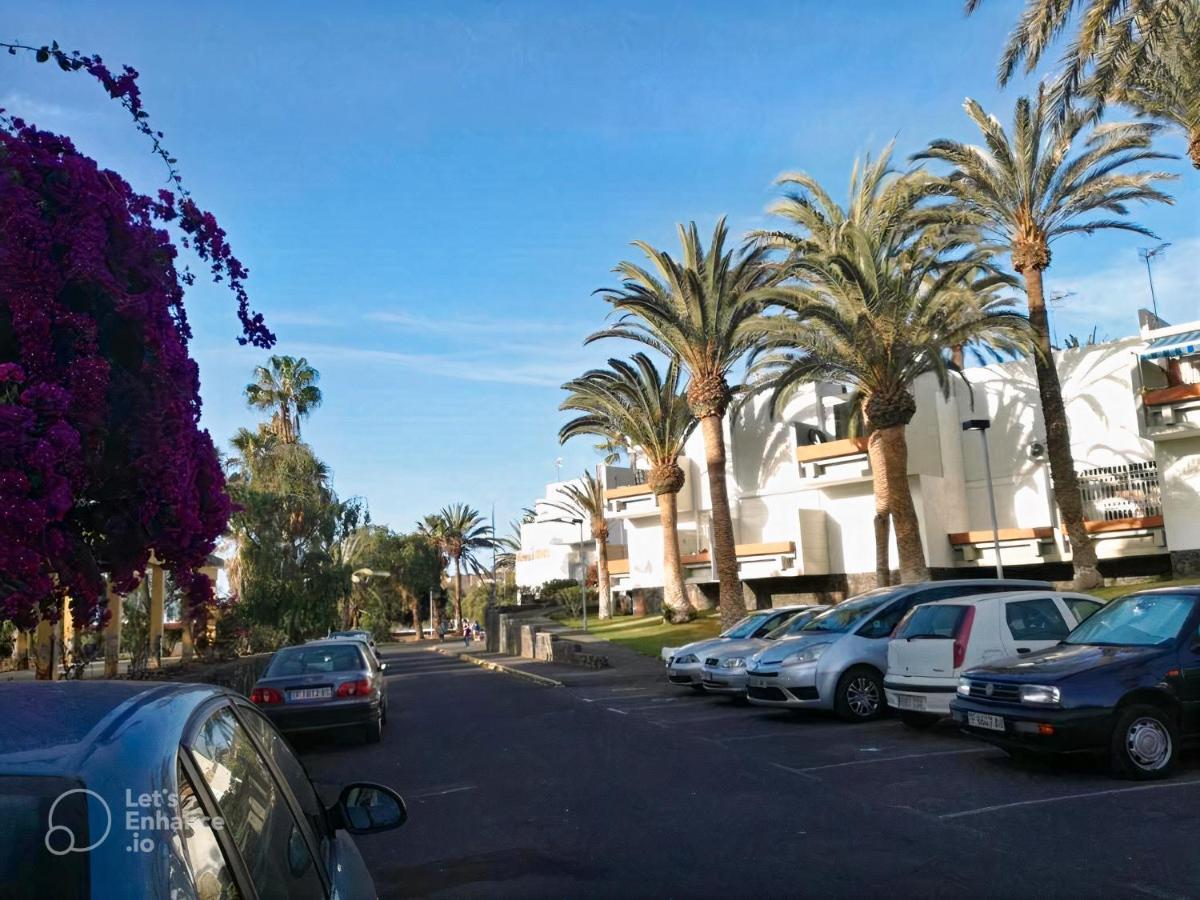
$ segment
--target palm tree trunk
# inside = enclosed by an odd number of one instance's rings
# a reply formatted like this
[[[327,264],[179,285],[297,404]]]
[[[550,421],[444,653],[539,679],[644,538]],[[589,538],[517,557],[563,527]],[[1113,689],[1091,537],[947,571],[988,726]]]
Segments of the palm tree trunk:
[[[1098,570],[1095,548],[1084,526],[1082,499],[1075,470],[1067,418],[1057,371],[1053,357],[1043,290],[1042,269],[1030,265],[1023,273],[1026,287],[1030,321],[1035,334],[1036,351],[1034,357],[1040,399],[1046,430],[1047,453],[1056,503],[1072,549],[1075,589],[1083,590],[1103,583]]]
[[[736,548],[726,481],[726,454],[722,422],[723,416],[709,415],[700,420],[706,453],[706,464],[712,510],[713,544],[712,550],[716,564],[719,589],[719,606],[722,626],[728,628],[746,615],[746,607],[738,574]]]
[[[1192,129],[1189,135],[1189,139],[1188,152],[1193,164],[1194,168],[1200,169],[1200,126]]]
[[[412,610],[415,636],[415,641],[423,641],[423,635],[421,621],[421,613],[422,599],[417,593],[413,592],[411,596],[411,606]],[[431,621],[431,630],[434,624]]]
[[[881,460],[888,508],[894,525],[898,552],[901,584],[928,580],[929,572],[924,555],[919,524],[912,499],[907,470],[907,447],[904,426],[899,424],[872,430],[867,447],[877,449],[871,456],[873,465],[876,458]]]
[[[461,562],[461,557],[455,556],[455,582],[456,586],[455,597],[455,607],[458,626],[461,630],[463,624],[462,611],[462,587]]]
[[[600,531],[596,531],[597,548],[598,614],[600,619],[612,618],[610,583],[608,567],[608,554],[607,541]]]
[[[684,592],[682,570],[678,541],[677,520],[677,493],[663,493],[657,495],[663,536],[664,617],[674,624],[687,621],[692,617],[692,610]]]
[[[874,525],[876,588],[890,585],[890,550],[889,546],[890,528],[890,500],[888,483],[886,477],[886,466],[880,441],[868,438],[868,453],[872,471],[875,508]]]

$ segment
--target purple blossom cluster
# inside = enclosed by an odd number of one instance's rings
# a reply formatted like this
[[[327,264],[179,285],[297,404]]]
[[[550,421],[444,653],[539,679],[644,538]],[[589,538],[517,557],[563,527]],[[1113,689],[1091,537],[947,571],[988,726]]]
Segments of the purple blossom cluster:
[[[171,194],[153,199],[138,194],[119,176],[77,152],[69,140],[12,120],[0,130],[0,617],[28,627],[40,617],[58,618],[68,602],[80,626],[103,621],[104,573],[124,592],[138,584],[152,551],[187,592],[191,619],[202,619],[213,595],[211,580],[194,572],[204,564],[232,511],[217,453],[209,434],[199,428],[199,372],[187,349],[188,332],[175,250],[163,225],[178,216],[197,251],[231,278],[245,276],[214,220],[185,198],[177,210]],[[133,70],[115,78],[105,71],[96,76],[140,109]]]

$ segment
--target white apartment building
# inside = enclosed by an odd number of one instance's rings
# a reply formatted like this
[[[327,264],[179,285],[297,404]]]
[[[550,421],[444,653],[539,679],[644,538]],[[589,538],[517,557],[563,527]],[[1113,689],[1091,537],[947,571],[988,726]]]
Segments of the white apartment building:
[[[1106,576],[1160,572],[1200,575],[1200,321],[1173,327],[1145,312],[1139,336],[1056,353],[1088,526]],[[849,409],[845,389],[835,384],[814,384],[799,392],[780,417],[772,419],[761,395],[726,422],[728,482],[740,569],[748,606],[766,606],[808,595],[839,599],[874,585],[873,490],[865,440],[848,437]],[[1052,494],[1037,387],[1031,361],[968,368],[945,399],[930,375],[916,383],[917,413],[907,429],[910,480],[927,562],[937,578],[996,566],[980,431],[963,431],[964,420],[986,419],[1002,559],[1007,575],[1069,579],[1070,550]],[[614,552],[610,565],[615,598],[654,602],[662,587],[662,543],[656,500],[639,468],[601,466]],[[694,602],[716,598],[710,548],[710,504],[701,435],[695,433],[680,460],[687,481],[679,497],[679,536],[685,576]],[[524,527],[516,580],[532,588],[552,577],[570,577],[580,553],[578,528],[558,523],[537,523]],[[554,499],[558,485],[549,485],[547,499]]]

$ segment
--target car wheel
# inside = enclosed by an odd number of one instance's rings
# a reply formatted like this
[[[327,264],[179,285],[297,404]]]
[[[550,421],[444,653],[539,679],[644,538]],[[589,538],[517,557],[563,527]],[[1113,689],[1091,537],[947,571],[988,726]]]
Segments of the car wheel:
[[[365,737],[367,743],[377,743],[381,741],[383,724],[382,715],[365,726]]]
[[[1119,710],[1110,745],[1110,757],[1113,770],[1118,776],[1139,780],[1150,780],[1168,777],[1174,770],[1178,756],[1179,732],[1173,716],[1157,706],[1135,704]]]
[[[907,726],[916,729],[927,729],[937,724],[941,717],[935,714],[918,712],[910,710],[902,710],[898,713],[902,723]]]
[[[836,688],[835,709],[838,715],[845,720],[861,722],[870,721],[879,717],[886,708],[886,701],[881,678],[875,670],[867,667],[857,667],[849,670],[841,677]]]

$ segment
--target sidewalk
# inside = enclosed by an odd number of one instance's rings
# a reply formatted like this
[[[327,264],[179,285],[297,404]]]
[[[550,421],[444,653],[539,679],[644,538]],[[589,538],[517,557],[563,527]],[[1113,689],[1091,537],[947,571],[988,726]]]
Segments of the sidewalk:
[[[619,686],[664,678],[664,669],[661,661],[638,653],[626,647],[609,642],[580,631],[555,634],[558,638],[582,645],[585,652],[601,655],[609,658],[610,668],[588,669],[563,664],[536,660],[486,651],[482,642],[474,642],[466,648],[461,640],[435,643],[432,649],[444,655],[467,658],[477,664],[487,664],[511,670],[513,675],[525,674],[551,680],[566,687]]]

